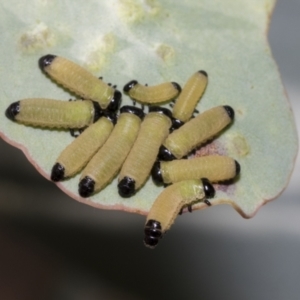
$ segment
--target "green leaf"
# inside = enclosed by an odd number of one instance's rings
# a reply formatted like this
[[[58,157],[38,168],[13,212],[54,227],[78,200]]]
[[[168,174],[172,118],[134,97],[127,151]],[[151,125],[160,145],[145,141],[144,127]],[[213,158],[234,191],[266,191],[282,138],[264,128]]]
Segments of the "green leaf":
[[[231,204],[244,217],[252,217],[260,206],[279,195],[287,184],[292,171],[297,150],[297,136],[292,113],[266,38],[270,16],[275,0],[226,0],[176,1],[137,0],[89,1],[84,2],[73,1],[71,6],[67,1],[32,0],[23,4],[15,0],[3,0],[0,5],[2,40],[0,61],[1,111],[0,125],[2,139],[21,149],[42,175],[48,178],[53,164],[60,153],[73,139],[68,132],[27,127],[10,121],[3,114],[9,104],[22,98],[39,97],[67,100],[73,96],[50,80],[39,70],[37,62],[40,56],[50,53],[63,56],[89,69],[97,76],[103,76],[105,81],[117,84],[120,90],[129,81],[133,79],[152,85],[167,81],[175,81],[183,85],[190,75],[201,68],[209,73],[209,83],[206,91],[198,106],[200,112],[218,105],[230,105],[235,109],[236,117],[234,124],[215,139],[213,143],[199,150],[198,154],[217,153],[235,158],[241,164],[241,175],[233,185],[216,185],[216,198],[211,201],[213,205],[225,203]],[[99,208],[123,210],[145,214],[162,189],[155,186],[150,178],[142,189],[131,199],[123,199],[118,196],[115,180],[101,192],[88,199],[81,199],[77,194],[78,176],[57,185],[74,199]],[[130,104],[131,100],[125,96],[122,104]],[[195,207],[201,209],[207,207],[201,203]]]

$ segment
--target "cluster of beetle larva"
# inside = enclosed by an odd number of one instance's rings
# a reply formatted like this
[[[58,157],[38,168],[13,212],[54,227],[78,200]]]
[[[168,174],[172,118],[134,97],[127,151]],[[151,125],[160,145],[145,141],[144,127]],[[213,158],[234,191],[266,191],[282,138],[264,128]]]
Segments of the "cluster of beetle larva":
[[[234,110],[229,106],[217,106],[194,117],[195,108],[206,88],[208,77],[206,71],[198,71],[189,78],[182,90],[178,83],[170,82],[151,87],[142,85],[134,80],[125,85],[123,89],[134,101],[149,105],[149,111],[146,115],[142,109],[135,106],[122,106],[117,116],[123,95],[116,88],[96,77],[78,65],[62,57],[47,54],[39,59],[39,67],[53,79],[82,98],[75,101],[64,101],[40,98],[24,99],[13,103],[6,109],[6,116],[10,119],[26,125],[53,128],[84,129],[80,135],[64,149],[55,162],[51,172],[51,179],[56,182],[69,178],[82,171],[78,191],[81,197],[88,197],[104,188],[119,172],[118,190],[121,197],[129,197],[142,187],[151,173],[154,183],[168,185],[155,201],[147,217],[144,242],[147,247],[154,248],[185,206],[190,211],[193,204],[200,201],[210,205],[209,198],[213,198],[215,194],[214,188],[210,182],[218,182],[232,179],[240,173],[240,164],[230,157],[215,155],[186,159],[190,152],[217,134],[234,120]],[[178,96],[172,110],[155,105],[173,100]]]

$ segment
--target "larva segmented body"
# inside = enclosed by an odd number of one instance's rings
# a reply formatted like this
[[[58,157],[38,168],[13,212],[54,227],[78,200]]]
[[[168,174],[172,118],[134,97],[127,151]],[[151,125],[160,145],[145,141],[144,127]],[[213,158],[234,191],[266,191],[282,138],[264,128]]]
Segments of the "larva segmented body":
[[[144,232],[145,233],[144,242],[147,247],[154,248],[167,230],[169,230],[175,219],[182,208],[186,206],[191,205],[197,202],[203,201],[206,199],[214,197],[215,191],[213,187],[208,180],[203,178],[199,180],[187,180],[172,184],[163,190],[162,192],[154,202],[147,216]]]
[[[80,100],[76,101],[65,101],[42,98],[28,98],[13,103],[6,109],[6,116],[10,119],[26,125],[54,128],[82,128],[91,124],[97,120],[101,114],[101,109],[98,103],[89,100],[83,101]]]
[[[135,79],[124,86],[123,91],[129,95],[133,99],[146,104],[155,104],[164,102],[170,100],[174,98],[181,92],[181,88],[179,84],[175,82],[167,82],[154,86],[146,86],[139,84]]]
[[[205,156],[188,159],[175,160],[171,161],[164,161],[156,162],[153,167],[152,172],[152,177],[156,184],[167,184],[181,181],[186,180],[203,178],[207,178],[211,182],[215,182],[226,181],[232,179],[237,176],[240,172],[240,166],[238,162],[231,158],[226,156],[212,155],[208,156]]]
[[[64,149],[57,159],[52,169],[51,176],[52,181],[60,181],[70,177],[82,170],[82,169],[105,142],[108,138],[110,134],[113,129],[116,118],[115,114],[106,114],[105,116],[101,117],[98,121],[91,125],[80,135],[70,144]]]
[[[198,102],[205,90],[207,85],[208,79],[207,73],[201,70],[193,74],[188,80],[182,90],[174,105],[172,113],[174,118],[176,122],[182,124],[188,121],[192,116],[194,112],[196,106]]]
[[[96,77],[85,69],[73,62],[65,58],[55,55],[49,54],[39,58],[39,64],[40,68],[56,81],[71,91],[85,99],[93,100],[99,103],[102,109],[107,109],[111,111],[116,111],[120,106],[122,95],[119,91],[110,86],[100,79]]]
[[[155,107],[150,107],[149,113],[145,117],[143,121],[137,138],[124,164],[123,165],[119,175],[119,181],[118,186],[119,194],[123,197],[130,197],[143,185],[148,177],[157,156],[159,148],[169,133],[169,129],[171,125],[171,113],[168,109],[154,106]]]
[[[159,159],[164,160],[171,160],[176,158],[179,159],[187,155],[191,151],[213,137],[233,121],[234,115],[234,110],[229,106],[217,106],[202,113],[197,116],[186,123],[181,127],[170,134],[165,141],[160,149],[159,154]]]

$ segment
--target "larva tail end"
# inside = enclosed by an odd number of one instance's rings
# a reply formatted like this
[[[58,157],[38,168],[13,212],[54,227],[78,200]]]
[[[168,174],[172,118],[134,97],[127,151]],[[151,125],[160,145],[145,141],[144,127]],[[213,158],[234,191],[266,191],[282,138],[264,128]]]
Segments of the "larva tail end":
[[[152,249],[155,248],[159,241],[162,237],[161,225],[158,221],[150,219],[146,224],[145,226],[144,233],[145,233],[144,242],[145,246],[146,246]]]
[[[143,120],[145,114],[144,113],[142,109],[135,106],[131,106],[128,105],[124,106],[120,109],[120,113],[131,113],[136,115],[137,116],[142,120]]]
[[[207,72],[203,70],[199,70],[198,72],[202,74],[206,77],[208,77],[208,76]]]
[[[124,92],[127,93],[137,84],[139,83],[135,80],[133,80],[131,81],[124,86],[123,89]]]
[[[120,91],[116,90],[115,89],[113,97],[110,102],[107,108],[106,109],[113,112],[116,112],[119,108],[121,104],[122,100],[122,93]]]
[[[94,180],[87,176],[86,175],[79,183],[79,187],[78,191],[80,195],[80,196],[85,198],[90,196],[94,192],[95,182]]]
[[[177,92],[180,93],[182,89],[180,85],[179,84],[175,82],[171,82],[175,89],[179,91]]]
[[[65,179],[64,175],[65,173],[65,169],[60,163],[56,163],[53,167],[52,169],[51,176],[51,180],[55,182],[61,181]]]
[[[227,106],[223,106],[231,120],[235,119],[234,118],[235,113],[233,108],[229,106],[225,105]]]
[[[47,55],[46,55],[40,58],[38,62],[39,66],[41,69],[42,70],[43,70],[52,63],[52,61],[57,57],[54,55],[49,54]]]
[[[5,114],[7,118],[13,121],[15,120],[15,116],[20,112],[20,102],[18,101],[16,102],[15,102],[9,105],[10,106],[6,109]]]
[[[239,163],[235,160],[235,164],[236,174],[235,176],[238,176],[240,173],[241,168]]]
[[[160,160],[169,161],[176,159],[176,157],[163,145],[162,145],[159,150],[158,157]]]
[[[178,119],[174,118],[172,118],[172,124],[171,131],[173,131],[181,127],[184,123],[184,122]]]
[[[124,198],[127,198],[133,196],[135,192],[135,180],[131,178],[126,176],[118,183],[118,191],[120,196]]]
[[[203,187],[205,194],[206,198],[213,198],[215,195],[215,190],[213,186],[207,178],[203,178],[201,179],[202,181]]]
[[[149,113],[152,112],[157,112],[165,115],[171,119],[172,119],[172,114],[170,110],[164,107],[156,106],[150,106],[149,109]]]
[[[158,161],[156,161],[153,166],[151,172],[152,178],[155,183],[155,184],[160,185],[164,183],[163,180],[161,169],[160,162]]]
[[[178,92],[178,94],[181,93],[181,87],[178,83],[173,81],[174,82],[171,82],[174,87]]]

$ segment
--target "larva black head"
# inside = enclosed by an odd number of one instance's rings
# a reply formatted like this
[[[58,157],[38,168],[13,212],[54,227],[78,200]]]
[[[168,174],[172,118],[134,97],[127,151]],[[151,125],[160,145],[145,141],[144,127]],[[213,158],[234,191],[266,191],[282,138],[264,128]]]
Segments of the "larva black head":
[[[166,108],[158,106],[150,106],[149,109],[149,113],[153,112],[157,112],[165,115],[170,118],[172,118],[172,114],[170,110]]]
[[[176,159],[176,157],[163,145],[162,145],[159,150],[158,157],[160,160],[169,161]]]
[[[198,72],[202,74],[207,77],[208,77],[208,76],[207,72],[203,70],[199,70]]]
[[[140,118],[142,121],[143,119],[145,114],[144,113],[142,109],[135,106],[131,106],[127,105],[122,107],[121,106],[120,113],[130,113],[134,114]]]
[[[6,109],[5,113],[6,117],[13,121],[15,120],[15,116],[20,112],[20,102],[18,101],[16,102],[15,102],[9,105],[10,106]]]
[[[101,108],[99,103],[94,101],[92,101],[93,103],[94,111],[94,115],[93,122],[96,122],[99,118],[103,116],[103,110]]]
[[[41,69],[42,70],[51,64],[52,62],[56,57],[57,56],[49,54],[47,55],[46,55],[40,58],[38,62],[39,66]]]
[[[213,186],[207,178],[203,178],[201,179],[202,181],[203,187],[205,194],[206,198],[213,198],[215,195],[215,190]]]
[[[135,180],[131,178],[126,176],[118,183],[118,191],[120,196],[126,198],[131,197],[135,192]]]
[[[107,111],[103,111],[103,117],[105,117],[109,120],[115,125],[117,122],[117,116],[115,112]]]
[[[239,163],[235,160],[236,177],[237,176],[240,174],[240,170],[241,168]]]
[[[133,80],[131,81],[124,86],[123,89],[124,92],[127,93],[137,84],[139,83],[135,80]]]
[[[157,245],[159,241],[162,237],[161,225],[160,222],[151,219],[146,223],[144,231],[145,235],[144,240],[144,244],[148,247],[153,248]]]
[[[172,118],[172,124],[171,131],[173,131],[181,127],[181,126],[185,123],[180,120],[175,118]]]
[[[232,107],[225,105],[227,106],[223,106],[226,111],[228,115],[231,119],[232,121],[234,118],[235,113]]]
[[[163,183],[163,179],[161,169],[160,162],[158,161],[156,161],[153,166],[151,172],[152,178],[154,182],[158,185],[164,184]]]
[[[65,168],[59,163],[57,163],[53,166],[51,174],[51,180],[55,182],[61,181],[61,180],[65,179],[64,176],[65,172]]]
[[[113,112],[116,112],[119,108],[121,104],[122,100],[122,95],[120,91],[116,90],[115,89],[113,97],[110,102],[107,108],[105,109]]]
[[[175,89],[178,90],[179,94],[180,93],[182,89],[181,90],[181,86],[177,83],[175,82],[171,82]]]
[[[79,187],[78,191],[80,195],[80,196],[85,198],[90,196],[94,191],[95,181],[89,177],[87,176],[86,175],[79,183]]]

